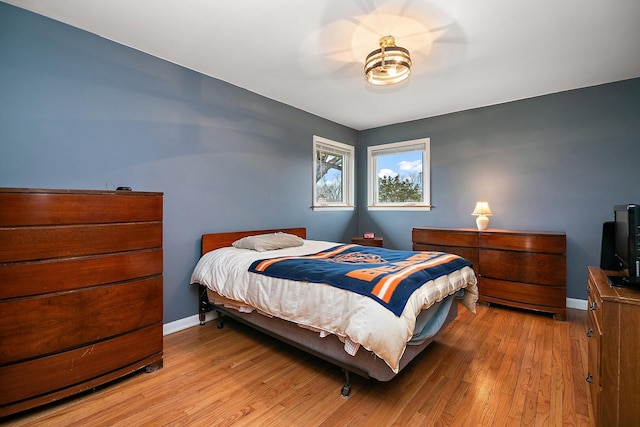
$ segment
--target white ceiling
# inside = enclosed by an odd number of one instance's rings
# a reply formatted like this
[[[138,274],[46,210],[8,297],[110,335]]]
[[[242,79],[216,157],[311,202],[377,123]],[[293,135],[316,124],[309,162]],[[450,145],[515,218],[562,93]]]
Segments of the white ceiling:
[[[9,3],[68,24],[328,119],[359,130],[636,77],[640,77],[640,0],[634,0],[350,0],[3,0]],[[363,71],[364,56],[378,47],[379,37],[391,34],[399,45],[410,49],[413,65],[410,80],[394,86],[374,87],[365,81]]]

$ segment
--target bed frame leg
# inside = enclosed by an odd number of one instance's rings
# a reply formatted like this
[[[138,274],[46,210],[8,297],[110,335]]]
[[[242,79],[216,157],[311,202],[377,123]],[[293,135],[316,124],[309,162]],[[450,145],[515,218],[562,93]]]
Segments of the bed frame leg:
[[[224,327],[224,322],[222,318],[223,314],[219,311],[216,310],[217,316],[217,328],[219,329],[223,329]]]
[[[205,325],[206,314],[210,309],[208,304],[206,288],[204,285],[199,284],[199,319],[200,325]]]
[[[345,374],[346,381],[342,388],[340,393],[343,398],[348,398],[350,394],[350,390],[351,386],[350,381],[350,373],[347,369],[343,369],[343,370]]]

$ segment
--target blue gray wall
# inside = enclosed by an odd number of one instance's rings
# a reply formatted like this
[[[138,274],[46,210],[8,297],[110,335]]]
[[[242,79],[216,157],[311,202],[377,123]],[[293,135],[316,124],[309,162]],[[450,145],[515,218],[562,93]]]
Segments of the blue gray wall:
[[[425,137],[431,139],[431,189],[433,209],[428,212],[386,212],[359,210],[359,229],[371,230],[384,236],[386,245],[408,250],[411,246],[411,227],[418,226],[475,227],[475,218],[470,215],[477,200],[488,200],[494,215],[490,219],[490,227],[511,229],[547,231],[564,231],[567,236],[567,293],[569,298],[585,299],[586,266],[599,264],[602,222],[612,219],[614,204],[640,203],[640,78],[600,86],[571,91],[368,130],[360,133],[358,160],[360,165],[366,165],[366,146]],[[366,171],[361,168],[357,180],[359,184],[359,206],[366,205]]]
[[[198,258],[200,235],[206,232],[279,227],[306,226],[310,239],[344,241],[358,231],[355,212],[311,212],[313,134],[354,145],[358,142],[356,131],[82,31],[0,2],[0,187],[104,189],[108,180],[116,186],[130,186],[135,190],[164,192],[164,323],[197,314],[196,290],[188,286],[190,274]]]
[[[104,189],[107,181],[139,190],[164,192],[165,324],[197,313],[195,290],[186,285],[197,258],[200,234],[207,232],[306,225],[310,238],[343,241],[368,229],[384,236],[386,246],[405,250],[411,247],[411,227],[425,225],[474,227],[474,218],[469,215],[477,199],[488,199],[494,212],[490,227],[566,231],[568,239],[568,297],[585,300],[586,265],[598,264],[601,222],[610,219],[613,204],[640,201],[638,158],[640,153],[640,79],[563,93],[359,132],[40,16],[0,3],[0,187]],[[366,146],[423,137],[431,137],[433,211],[427,212],[370,212],[366,211]],[[358,212],[311,212],[312,138],[314,134],[357,146]]]

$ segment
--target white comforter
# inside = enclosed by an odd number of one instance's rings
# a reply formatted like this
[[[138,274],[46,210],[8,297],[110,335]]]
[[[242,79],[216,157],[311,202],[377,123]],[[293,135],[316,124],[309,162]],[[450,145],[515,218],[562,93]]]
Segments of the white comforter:
[[[466,288],[463,304],[474,313],[477,296],[476,278],[472,269],[467,267],[427,283],[413,293],[399,318],[373,299],[328,285],[279,279],[248,272],[249,265],[255,260],[275,257],[310,254],[338,245],[332,242],[305,240],[303,246],[264,252],[228,247],[209,252],[200,259],[191,277],[191,283],[199,283],[223,296],[249,305],[265,313],[315,329],[335,334],[343,340],[347,339],[368,349],[384,360],[394,372],[398,372],[399,362],[414,331],[416,316],[424,309],[462,288]]]

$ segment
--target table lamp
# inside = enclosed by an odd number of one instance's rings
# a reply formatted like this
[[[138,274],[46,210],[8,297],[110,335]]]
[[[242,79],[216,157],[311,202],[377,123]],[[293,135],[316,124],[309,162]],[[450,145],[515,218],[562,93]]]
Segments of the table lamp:
[[[478,230],[486,230],[488,226],[489,220],[488,216],[492,215],[492,212],[488,204],[488,202],[484,201],[478,201],[472,214],[472,215],[477,216],[476,222]]]

